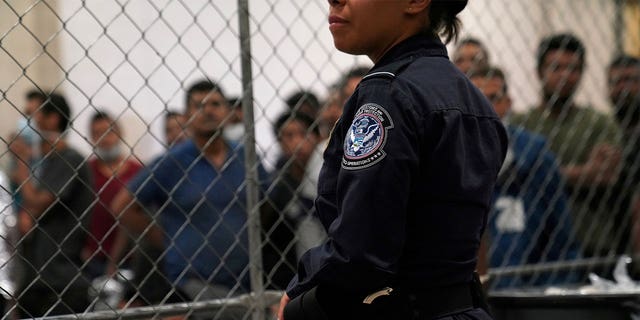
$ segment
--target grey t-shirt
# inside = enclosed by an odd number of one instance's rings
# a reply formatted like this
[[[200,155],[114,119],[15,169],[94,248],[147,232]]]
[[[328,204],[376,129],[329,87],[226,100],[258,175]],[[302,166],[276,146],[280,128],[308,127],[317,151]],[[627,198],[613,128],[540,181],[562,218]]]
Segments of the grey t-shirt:
[[[38,189],[50,192],[55,195],[57,199],[40,217],[24,248],[27,275],[25,285],[27,285],[39,275],[41,281],[54,288],[64,288],[78,274],[81,263],[80,253],[85,243],[92,206],[95,196],[93,192],[91,172],[83,156],[73,149],[66,148],[59,151],[55,151],[44,158],[34,180]]]

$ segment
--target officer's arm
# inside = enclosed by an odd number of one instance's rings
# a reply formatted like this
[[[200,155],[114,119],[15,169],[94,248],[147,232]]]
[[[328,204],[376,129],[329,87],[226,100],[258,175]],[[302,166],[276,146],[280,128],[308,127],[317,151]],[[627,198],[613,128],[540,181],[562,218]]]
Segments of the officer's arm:
[[[298,274],[289,287],[288,293],[292,298],[320,283],[324,286],[362,296],[391,285],[404,247],[407,214],[411,188],[418,171],[419,144],[418,119],[412,108],[412,101],[384,80],[372,79],[360,87],[357,102],[357,110],[344,142],[344,155],[337,183],[336,198],[339,214],[328,230],[328,239],[324,244],[311,250],[301,258]]]

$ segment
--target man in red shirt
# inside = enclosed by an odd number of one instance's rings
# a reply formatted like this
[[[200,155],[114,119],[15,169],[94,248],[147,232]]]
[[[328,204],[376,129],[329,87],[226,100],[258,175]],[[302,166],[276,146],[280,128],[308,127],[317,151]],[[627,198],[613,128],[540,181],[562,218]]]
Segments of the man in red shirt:
[[[90,224],[90,233],[83,252],[83,258],[89,261],[87,268],[87,274],[92,278],[107,274],[115,273],[128,243],[128,237],[116,222],[109,208],[114,197],[120,190],[142,167],[138,161],[124,154],[122,136],[119,126],[111,116],[99,110],[92,117],[90,123],[90,134],[95,156],[89,162],[94,179],[94,189],[98,199],[94,209]]]

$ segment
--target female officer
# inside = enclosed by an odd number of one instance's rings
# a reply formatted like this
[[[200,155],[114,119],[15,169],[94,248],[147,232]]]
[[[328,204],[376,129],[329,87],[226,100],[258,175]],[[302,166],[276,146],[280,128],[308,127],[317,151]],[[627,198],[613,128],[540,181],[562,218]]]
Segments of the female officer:
[[[315,209],[328,234],[328,239],[301,257],[297,272],[281,301],[279,316],[280,320],[315,319],[490,319],[480,307],[471,286],[481,236],[486,221],[492,190],[506,151],[507,141],[505,131],[488,101],[448,59],[446,50],[438,35],[450,40],[457,36],[459,22],[456,16],[466,5],[467,0],[330,0],[330,28],[336,48],[346,53],[367,55],[375,64],[346,103],[342,117],[336,124],[324,155],[324,164],[320,175]]]

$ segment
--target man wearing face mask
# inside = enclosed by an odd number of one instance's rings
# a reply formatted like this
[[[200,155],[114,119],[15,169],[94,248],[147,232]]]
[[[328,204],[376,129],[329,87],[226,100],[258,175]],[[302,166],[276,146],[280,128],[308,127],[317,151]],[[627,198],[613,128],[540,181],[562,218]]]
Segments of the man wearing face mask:
[[[28,162],[29,151],[16,145],[10,147],[17,160],[11,178],[23,198],[23,208],[28,218],[32,220],[32,227],[22,237],[19,243],[22,276],[18,285],[17,308],[20,318],[29,318],[60,314],[84,312],[88,305],[87,296],[87,284],[84,277],[78,277],[82,263],[80,253],[86,237],[86,232],[94,198],[91,174],[83,156],[68,145],[65,138],[71,119],[71,111],[64,97],[58,94],[52,93],[33,115],[38,133],[42,138],[41,146],[42,158],[34,167]]]
[[[25,158],[29,164],[34,164],[40,156],[40,137],[35,128],[35,123],[31,118],[36,111],[46,101],[46,95],[38,90],[35,89],[28,92],[25,96],[25,104],[21,114],[18,119],[16,131],[11,140],[12,148],[22,149],[25,153]],[[22,195],[16,191],[19,186],[11,182],[11,187],[14,197],[13,205],[15,211],[21,216]],[[21,230],[25,232],[30,228],[29,219],[21,219],[18,225]],[[9,171],[14,171],[17,165],[18,158],[12,157]]]
[[[98,198],[90,223],[90,233],[82,254],[84,260],[89,261],[86,272],[92,279],[105,274],[114,274],[128,242],[127,234],[118,227],[114,227],[115,220],[109,208],[115,196],[125,185],[142,167],[140,163],[133,158],[125,156],[123,149],[123,142],[120,127],[110,115],[99,110],[91,117],[90,126],[90,136],[93,147],[94,157],[88,162],[94,177],[94,190]]]

